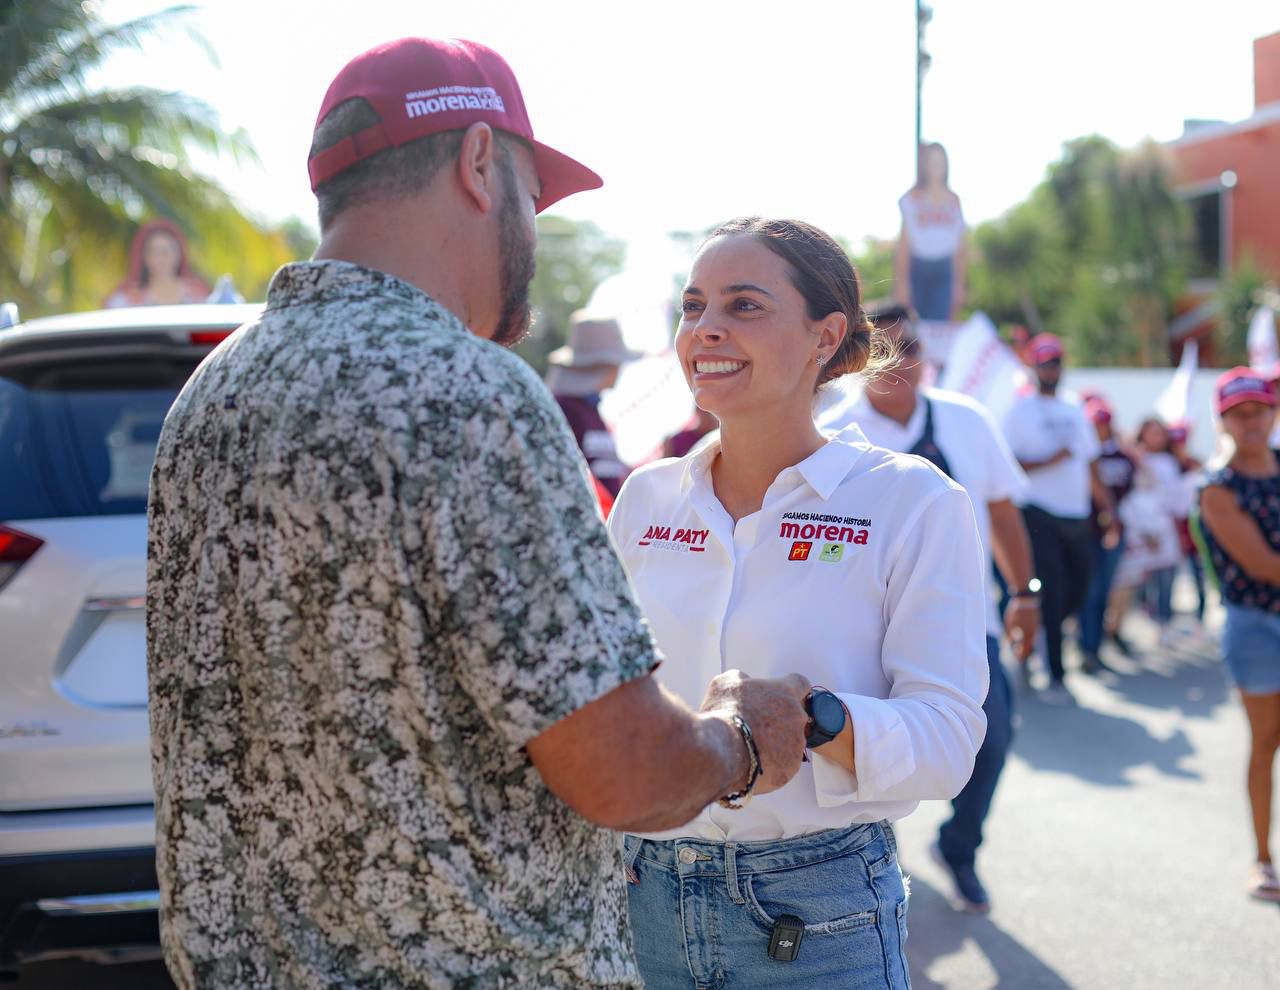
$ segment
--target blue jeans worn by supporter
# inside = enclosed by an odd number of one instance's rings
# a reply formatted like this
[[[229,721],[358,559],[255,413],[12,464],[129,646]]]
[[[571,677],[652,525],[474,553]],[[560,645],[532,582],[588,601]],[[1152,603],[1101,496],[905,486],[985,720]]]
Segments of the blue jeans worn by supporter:
[[[1222,641],[1223,658],[1232,681],[1242,693],[1254,695],[1280,694],[1280,614],[1269,613],[1262,610],[1227,602]]]
[[[658,842],[626,836],[625,860],[630,870],[629,901],[633,938],[641,971],[649,990],[777,988],[781,987],[898,990],[910,987],[905,952],[907,901],[891,829],[875,822],[775,841],[729,843],[692,839]],[[776,917],[792,914],[807,924],[797,959],[789,962],[773,960],[767,952]]]
[[[1080,646],[1083,653],[1096,655],[1100,649],[1103,636],[1106,611],[1116,571],[1124,552],[1123,541],[1112,548],[1105,547],[1099,538],[1094,545],[1094,566],[1084,604],[1080,614]]]
[[[1172,596],[1174,581],[1176,574],[1176,567],[1169,567],[1152,571],[1147,578],[1149,601],[1153,607],[1155,620],[1162,625],[1168,624],[1173,618]]]
[[[987,646],[990,674],[990,687],[983,708],[987,718],[987,734],[976,756],[973,773],[965,787],[953,801],[953,816],[939,828],[939,848],[946,861],[959,865],[973,865],[977,849],[982,841],[982,831],[1012,739],[1012,692],[1000,658],[999,640],[988,636]]]
[[[922,320],[949,320],[953,298],[954,259],[950,257],[935,259],[924,259],[912,256],[909,265],[909,285],[912,305]]]

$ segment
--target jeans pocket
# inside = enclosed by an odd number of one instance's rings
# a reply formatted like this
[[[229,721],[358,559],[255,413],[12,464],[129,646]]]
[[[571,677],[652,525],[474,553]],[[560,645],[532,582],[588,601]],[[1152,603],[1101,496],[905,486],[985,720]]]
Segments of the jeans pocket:
[[[875,896],[860,869],[853,868],[861,862],[854,857],[852,862],[846,859],[788,870],[743,877],[741,882],[747,910],[753,921],[766,932],[771,932],[777,917],[789,913],[804,921],[806,936],[826,936],[858,931],[875,926],[877,921]],[[837,872],[829,867],[843,864],[845,869]]]

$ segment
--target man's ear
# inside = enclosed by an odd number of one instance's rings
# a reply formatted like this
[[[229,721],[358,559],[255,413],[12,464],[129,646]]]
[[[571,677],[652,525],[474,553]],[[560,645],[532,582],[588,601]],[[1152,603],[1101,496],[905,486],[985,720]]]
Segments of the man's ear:
[[[456,163],[457,177],[466,200],[481,213],[488,213],[498,200],[500,180],[497,157],[499,153],[495,134],[487,123],[478,122],[468,127],[464,135]]]

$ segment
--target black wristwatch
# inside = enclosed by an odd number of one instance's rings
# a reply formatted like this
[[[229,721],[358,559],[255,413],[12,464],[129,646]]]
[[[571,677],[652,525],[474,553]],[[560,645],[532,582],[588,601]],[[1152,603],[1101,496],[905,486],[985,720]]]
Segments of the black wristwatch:
[[[844,705],[835,694],[823,688],[812,688],[805,700],[805,709],[810,718],[806,736],[806,746],[811,749],[821,746],[835,739],[844,730],[846,722],[846,711]]]

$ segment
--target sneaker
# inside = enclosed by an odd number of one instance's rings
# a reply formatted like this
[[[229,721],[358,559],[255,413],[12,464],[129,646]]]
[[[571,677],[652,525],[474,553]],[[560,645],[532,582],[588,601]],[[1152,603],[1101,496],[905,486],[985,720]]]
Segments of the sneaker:
[[[1110,641],[1121,654],[1129,659],[1133,657],[1133,650],[1129,643],[1117,632],[1111,632],[1108,637]]]
[[[1040,694],[1040,699],[1047,704],[1062,706],[1073,706],[1077,704],[1075,697],[1062,681],[1052,681]]]
[[[1082,670],[1086,673],[1093,675],[1104,674],[1113,674],[1117,672],[1099,657],[1097,653],[1086,653],[1083,658],[1082,665]]]
[[[930,853],[935,862],[945,871],[951,880],[955,891],[954,907],[967,913],[985,914],[990,912],[990,899],[973,866],[952,864],[944,857],[938,843],[934,842],[930,847]]]
[[[1280,902],[1280,879],[1272,863],[1256,863],[1252,869],[1246,889],[1249,895],[1256,899],[1272,902]]]

